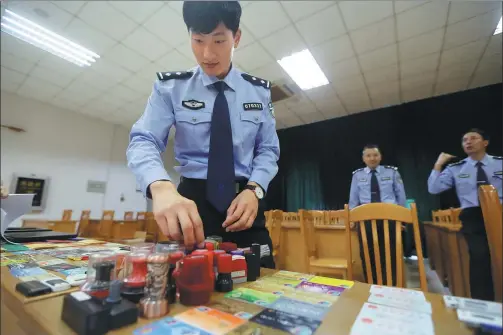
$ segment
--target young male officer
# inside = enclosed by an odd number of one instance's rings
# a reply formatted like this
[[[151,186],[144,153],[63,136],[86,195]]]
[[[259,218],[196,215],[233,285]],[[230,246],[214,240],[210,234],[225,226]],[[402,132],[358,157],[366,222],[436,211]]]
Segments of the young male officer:
[[[406,207],[406,198],[405,191],[402,179],[396,167],[390,166],[381,166],[380,163],[382,158],[381,153],[377,145],[366,145],[363,150],[362,158],[367,167],[358,169],[354,171],[350,189],[349,208],[352,209],[360,205],[370,203],[379,202],[395,204]],[[396,241],[395,228],[394,224],[389,224],[389,231],[391,258],[392,278],[393,286],[396,282]],[[371,222],[365,222],[365,228],[368,244],[373,283],[377,283],[377,278],[374,257],[374,252],[372,238]],[[391,283],[387,283],[384,241],[384,231],[382,223],[378,225],[378,235],[382,274],[384,283],[388,285],[392,285]],[[360,252],[365,280],[368,280],[366,270],[362,238],[359,233]]]
[[[275,127],[274,113],[271,101],[270,82],[239,71],[232,64],[233,52],[240,42],[241,32],[239,28],[241,7],[238,1],[185,1],[183,7],[183,17],[189,31],[193,53],[198,63],[197,67],[188,71],[159,72],[144,113],[132,128],[127,152],[128,164],[136,176],[147,196],[152,198],[154,215],[161,231],[171,239],[182,240],[188,246],[203,243],[205,236],[218,235],[243,247],[255,243],[261,244],[263,253],[272,254],[271,240],[265,226],[263,199],[269,184],[278,171],[279,143]],[[175,157],[180,164],[176,169],[182,175],[178,191],[163,166],[160,153],[165,150],[169,132],[173,124],[176,129],[175,140]],[[272,257],[262,258],[262,266],[273,267]]]
[[[497,190],[501,203],[502,197],[503,157],[489,156],[485,151],[489,143],[489,137],[481,129],[473,129],[464,134],[462,141],[463,148],[468,157],[458,162],[449,165],[442,171],[442,167],[455,156],[445,153],[440,154],[428,179],[428,189],[431,194],[438,194],[454,186],[462,208],[460,219],[463,225],[462,232],[468,245],[470,260],[470,289],[472,298],[486,300],[494,300],[494,291],[492,278],[491,259],[483,217],[478,198],[478,186],[492,184]]]

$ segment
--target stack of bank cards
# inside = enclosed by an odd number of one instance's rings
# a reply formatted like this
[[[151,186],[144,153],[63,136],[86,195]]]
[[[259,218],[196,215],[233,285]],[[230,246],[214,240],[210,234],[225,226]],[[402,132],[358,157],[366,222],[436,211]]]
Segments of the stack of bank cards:
[[[503,307],[501,303],[465,298],[450,296],[443,296],[444,302],[447,308],[455,309],[459,320],[465,323],[470,327],[479,328],[489,333],[495,333],[499,334],[503,332]]]
[[[432,311],[431,304],[425,299],[424,292],[406,289],[376,285],[372,285],[370,291],[368,302],[364,304],[353,325],[351,331],[351,335],[382,335],[434,335],[434,327],[431,315]]]

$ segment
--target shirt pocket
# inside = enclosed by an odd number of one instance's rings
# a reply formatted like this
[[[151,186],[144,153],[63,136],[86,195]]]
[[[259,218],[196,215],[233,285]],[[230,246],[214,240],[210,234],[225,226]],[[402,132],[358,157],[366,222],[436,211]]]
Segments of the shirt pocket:
[[[209,146],[211,123],[212,113],[200,111],[175,110],[176,144],[181,148],[190,148],[190,150],[209,152]]]
[[[475,182],[471,182],[468,178],[458,178],[456,182],[456,193],[459,195],[468,195],[472,192],[475,192],[476,195],[476,187]]]
[[[380,184],[381,189],[387,191],[392,191],[393,185],[393,177],[382,177],[386,179],[384,181],[381,177]]]
[[[254,144],[260,126],[263,121],[262,115],[262,111],[245,111],[240,113],[240,126],[237,131],[242,134],[243,142],[249,142]]]

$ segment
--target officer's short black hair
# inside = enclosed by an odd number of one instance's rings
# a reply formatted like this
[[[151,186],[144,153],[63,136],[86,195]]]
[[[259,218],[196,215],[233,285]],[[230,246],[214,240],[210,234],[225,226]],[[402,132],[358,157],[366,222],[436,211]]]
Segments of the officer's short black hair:
[[[362,152],[362,153],[367,149],[376,149],[380,152],[379,146],[375,144],[368,144],[364,146]]]
[[[489,136],[484,130],[477,128],[472,128],[463,134],[463,137],[468,133],[472,132],[477,133],[481,136],[483,140],[485,140],[489,141]]]
[[[242,11],[240,3],[237,1],[184,1],[183,8],[183,18],[188,30],[194,33],[209,34],[216,28],[218,24],[222,23],[235,34],[238,30]]]

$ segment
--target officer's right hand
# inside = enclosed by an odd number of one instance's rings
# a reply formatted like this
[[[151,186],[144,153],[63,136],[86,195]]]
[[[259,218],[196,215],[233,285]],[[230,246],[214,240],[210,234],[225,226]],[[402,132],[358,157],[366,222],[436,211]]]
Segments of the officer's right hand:
[[[167,236],[170,240],[183,240],[186,247],[190,249],[196,244],[200,247],[204,242],[204,234],[202,222],[198,212],[196,204],[193,201],[182,196],[177,191],[175,185],[168,181],[156,181],[150,185],[150,189],[153,202],[153,212],[157,223],[163,234]]]
[[[439,166],[441,166],[440,167],[444,165],[449,161],[456,157],[456,156],[446,153],[442,152],[437,159],[436,163],[434,164]]]

